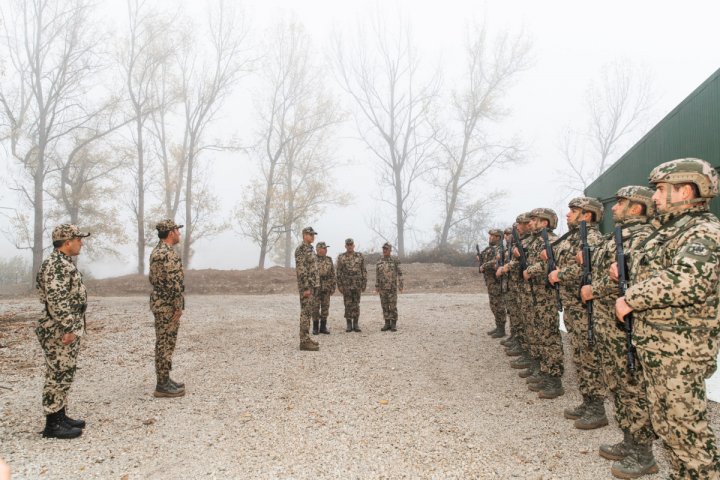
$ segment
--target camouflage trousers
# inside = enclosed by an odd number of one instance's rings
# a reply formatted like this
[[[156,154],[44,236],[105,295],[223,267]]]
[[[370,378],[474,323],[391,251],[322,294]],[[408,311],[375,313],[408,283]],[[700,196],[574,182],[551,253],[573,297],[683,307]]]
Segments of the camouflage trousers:
[[[568,292],[563,292],[562,299],[564,310],[563,317],[564,323],[568,331],[571,346],[573,351],[572,356],[577,375],[579,392],[584,396],[605,398],[607,393],[600,363],[600,355],[597,348],[590,348],[588,340],[588,324],[587,311],[583,308],[579,299]]]
[[[647,396],[640,362],[636,360],[636,372],[633,376],[628,372],[627,353],[625,334],[616,325],[614,312],[616,304],[598,301],[594,301],[594,308],[596,349],[600,355],[600,361],[603,377],[608,390],[613,394],[616,421],[621,429],[629,431],[636,442],[642,444],[652,443],[655,438],[650,417],[650,407]]]
[[[344,317],[348,320],[359,319],[360,310],[360,306],[361,290],[357,289],[351,289],[345,288],[343,293],[344,307],[345,312]]]
[[[80,347],[80,336],[68,345],[64,345],[61,340],[61,335],[54,329],[45,329],[38,326],[36,333],[44,354],[46,367],[45,378],[42,396],[42,404],[45,416],[54,413],[66,406],[68,393],[71,387],[77,367],[77,359]]]
[[[540,372],[555,377],[563,376],[564,371],[562,338],[559,327],[559,319],[554,292],[544,287],[536,288],[536,296],[537,300],[535,322],[533,332],[534,337],[531,342],[535,347],[535,357],[540,360]]]
[[[313,311],[312,316],[312,320],[315,321],[321,320],[326,322],[329,314],[330,299],[333,292],[321,290],[316,292],[316,300]]]
[[[522,283],[518,283],[518,289],[517,306],[519,313],[518,317],[521,321],[520,335],[519,339],[522,349],[530,353],[532,351],[531,340],[533,337],[533,330],[535,322],[535,305],[533,301],[529,285],[527,282],[523,281]]]
[[[504,329],[506,321],[506,309],[500,283],[490,279],[487,283],[487,287],[489,299],[490,307],[493,314],[496,327]]]
[[[172,366],[172,358],[176,345],[180,320],[172,321],[175,311],[174,307],[164,307],[153,311],[156,338],[155,347],[155,367],[158,384],[164,383],[168,380]]]
[[[716,352],[707,346],[713,343],[706,332],[693,331],[694,345],[679,352],[672,349],[687,344],[688,333],[656,328],[639,321],[635,329],[636,348],[642,367],[651,409],[652,427],[668,448],[669,458],[673,472],[670,478],[681,479],[720,479],[720,458],[717,451],[715,435],[708,422],[706,389],[705,382],[709,367],[714,368]]]
[[[522,295],[520,289],[524,287],[514,280],[508,281],[508,291],[504,294],[505,302],[508,314],[508,318],[511,333],[521,342],[524,336],[524,321],[523,314]]]
[[[398,318],[397,301],[397,290],[379,290],[379,294],[383,313],[383,319],[387,322],[397,322]]]
[[[308,297],[305,297],[301,291],[300,293],[300,305],[301,309],[300,313],[299,330],[300,341],[306,340],[310,338],[309,334],[311,319],[313,316],[313,312],[317,309],[318,299],[315,292]]]

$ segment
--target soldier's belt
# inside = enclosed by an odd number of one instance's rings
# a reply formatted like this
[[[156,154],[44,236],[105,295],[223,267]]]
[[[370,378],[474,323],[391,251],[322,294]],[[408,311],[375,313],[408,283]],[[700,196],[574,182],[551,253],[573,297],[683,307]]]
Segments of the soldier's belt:
[[[717,326],[713,327],[703,326],[691,326],[671,324],[667,324],[645,321],[643,323],[651,327],[661,331],[673,332],[677,333],[690,332],[697,332],[702,333],[715,331],[719,330]]]

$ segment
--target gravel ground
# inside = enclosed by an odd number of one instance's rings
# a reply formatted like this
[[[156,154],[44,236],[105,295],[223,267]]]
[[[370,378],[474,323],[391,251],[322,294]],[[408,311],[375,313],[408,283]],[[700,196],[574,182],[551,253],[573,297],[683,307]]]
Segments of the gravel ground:
[[[39,401],[43,372],[41,352],[32,332],[39,311],[35,299],[4,299],[0,305],[0,420],[0,455],[12,466],[15,478],[175,479],[180,478],[466,478],[607,479],[611,463],[596,455],[598,444],[620,439],[615,425],[590,432],[574,429],[561,410],[580,401],[571,367],[565,377],[566,395],[554,400],[541,400],[528,391],[496,341],[484,334],[492,327],[486,294],[428,293],[401,295],[399,332],[380,332],[381,316],[378,297],[364,296],[361,309],[362,333],[344,333],[340,296],[332,298],[330,335],[320,335],[321,352],[299,352],[297,333],[298,301],[295,295],[188,296],[172,376],[187,383],[187,395],[179,399],[154,399],[153,328],[145,297],[92,297],[89,308],[89,325],[70,399],[69,414],[87,419],[88,426],[82,438],[70,441],[41,439],[43,419]],[[663,473],[668,469],[659,441],[655,447]],[[718,429],[718,408],[711,404],[712,424]]]

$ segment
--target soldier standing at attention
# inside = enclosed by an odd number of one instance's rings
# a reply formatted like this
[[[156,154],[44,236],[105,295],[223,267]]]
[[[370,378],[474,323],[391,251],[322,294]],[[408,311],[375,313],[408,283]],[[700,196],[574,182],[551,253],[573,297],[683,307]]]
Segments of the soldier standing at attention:
[[[505,336],[505,326],[507,314],[503,300],[502,287],[502,279],[496,277],[497,263],[497,257],[499,254],[499,243],[503,235],[503,231],[498,229],[490,229],[489,234],[488,247],[482,251],[477,258],[480,263],[480,271],[484,276],[489,298],[490,307],[493,314],[496,326],[494,330],[485,332],[493,338],[501,338]]]
[[[83,239],[91,234],[81,232],[76,225],[63,224],[56,227],[52,233],[52,238],[54,250],[42,264],[36,276],[36,285],[41,302],[45,305],[44,317],[40,319],[36,332],[45,357],[46,369],[42,400],[43,409],[46,416],[46,426],[42,433],[43,437],[66,439],[76,438],[82,434],[86,422],[66,417],[67,396],[74,378],[80,346],[80,338],[85,334],[85,313],[87,306],[87,295],[82,276],[70,258],[79,255],[83,244]]]
[[[338,290],[343,294],[345,310],[345,316],[347,325],[346,332],[361,332],[359,325],[360,301],[361,293],[365,291],[367,284],[367,272],[363,255],[354,251],[354,242],[352,238],[347,238],[345,241],[346,252],[339,255],[337,261],[337,278]]]
[[[616,317],[623,322],[627,313],[634,312],[634,341],[646,384],[653,428],[668,448],[672,471],[670,479],[720,479],[720,466],[715,435],[708,423],[705,379],[710,377],[717,367],[719,322],[718,315],[718,299],[720,248],[720,222],[709,210],[710,200],[718,194],[718,174],[707,161],[694,158],[686,158],[663,163],[651,171],[649,181],[657,187],[652,197],[658,211],[652,222],[657,229],[640,246],[630,272],[631,281],[625,295],[616,300]],[[615,264],[613,275],[617,278]]]
[[[318,242],[316,246],[317,254],[316,262],[319,274],[320,284],[317,295],[317,301],[313,313],[313,334],[316,335],[319,333],[326,334],[330,333],[327,327],[327,321],[329,310],[330,299],[336,288],[336,278],[332,258],[327,256],[327,249],[329,246],[324,242]]]
[[[157,381],[156,388],[154,392],[154,397],[179,397],[185,394],[184,383],[176,382],[170,378],[170,372],[172,368],[172,356],[176,345],[180,319],[184,309],[184,274],[182,262],[177,252],[173,247],[180,242],[180,229],[184,225],[178,225],[172,220],[168,219],[160,222],[156,225],[159,241],[150,255],[149,274],[149,280],[153,288],[150,298],[150,309],[154,316],[156,337],[155,350],[155,366]]]
[[[398,320],[397,301],[397,294],[398,290],[402,293],[404,289],[403,276],[400,266],[400,261],[395,257],[391,256],[392,246],[386,242],[382,247],[382,256],[376,264],[376,275],[375,292],[379,293],[380,297],[384,320],[384,325],[380,331],[385,331],[389,330],[393,332],[397,331],[396,325]]]
[[[313,351],[319,351],[319,344],[309,336],[310,321],[316,308],[317,300],[317,293],[320,286],[320,280],[316,258],[312,244],[317,233],[312,227],[307,227],[302,230],[303,242],[295,249],[296,274],[301,306],[299,331],[300,337],[300,350]]]

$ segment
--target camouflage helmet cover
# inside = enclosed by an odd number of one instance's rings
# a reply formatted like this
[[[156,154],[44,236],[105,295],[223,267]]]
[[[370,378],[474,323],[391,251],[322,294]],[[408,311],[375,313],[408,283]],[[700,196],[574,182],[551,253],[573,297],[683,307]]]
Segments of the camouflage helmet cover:
[[[558,219],[557,214],[552,209],[548,208],[537,208],[530,211],[530,216],[548,220],[550,229],[554,229],[557,227]]]
[[[506,228],[505,228],[504,232],[506,235],[511,234],[512,234],[512,227],[508,227]]]
[[[496,229],[490,229],[489,231],[489,235],[491,235],[501,237],[503,236],[503,231],[495,228]]]
[[[595,222],[601,222],[603,217],[604,211],[604,207],[602,203],[595,198],[589,197],[576,197],[569,202],[568,207],[573,208],[579,208],[585,212],[591,212],[595,214]]]
[[[692,183],[696,185],[702,198],[712,198],[718,195],[718,173],[707,161],[696,158],[685,158],[669,161],[661,164],[653,169],[649,176],[650,183],[654,184],[666,182],[672,184]]]
[[[528,223],[530,220],[530,212],[520,213],[516,218],[516,223]]]
[[[643,204],[646,208],[646,216],[654,216],[655,205],[652,199],[653,194],[653,190],[647,187],[633,185],[631,186],[626,186],[619,189],[616,194],[616,198],[625,198],[631,201]]]
[[[80,231],[80,230],[76,225],[70,224],[62,224],[57,226],[53,229],[52,236],[52,240],[53,242],[66,240],[70,240],[74,238],[84,238],[90,236],[90,233]]]
[[[184,227],[184,225],[179,225],[175,223],[173,219],[166,219],[161,221],[156,224],[156,230],[159,232],[169,232],[175,229],[179,229]]]
[[[316,249],[324,248],[326,249],[330,246],[325,243],[327,242],[318,242],[316,245]]]

